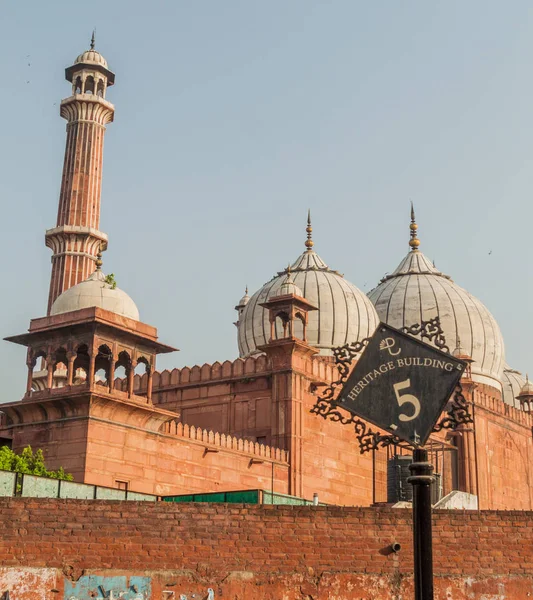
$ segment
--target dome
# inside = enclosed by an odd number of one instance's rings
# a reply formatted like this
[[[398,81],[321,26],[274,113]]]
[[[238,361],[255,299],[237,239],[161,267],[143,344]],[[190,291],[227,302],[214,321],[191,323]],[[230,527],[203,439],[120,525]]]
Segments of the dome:
[[[309,344],[319,349],[321,354],[332,355],[332,348],[356,341],[372,335],[378,324],[379,320],[372,304],[365,294],[336,271],[329,268],[312,248],[309,230],[305,250],[290,267],[291,283],[300,290],[284,291],[289,268],[279,273],[252,295],[237,321],[239,353],[242,358],[258,352],[258,347],[269,342],[270,328],[268,311],[260,305],[270,298],[281,293],[293,293],[300,296],[319,309],[309,313],[309,319],[307,327],[307,340]],[[308,230],[312,229],[308,221]]]
[[[519,396],[533,396],[533,385],[529,380],[527,375],[526,374],[526,379],[521,389],[520,388]]]
[[[278,289],[274,292],[269,295],[269,299],[275,297],[283,296],[288,295],[293,295],[303,297],[302,291],[295,283],[292,279],[291,274],[290,265],[287,270],[287,274],[284,281]]]
[[[100,66],[106,69],[108,68],[108,64],[104,57],[97,51],[93,49],[86,51],[78,56],[73,64],[96,65]]]
[[[501,380],[504,364],[504,342],[498,324],[487,308],[477,299],[468,292],[453,282],[450,277],[440,272],[428,258],[418,250],[419,243],[413,212],[412,217],[410,251],[393,273],[383,278],[377,287],[368,294],[381,320],[397,328],[412,325],[438,316],[450,351],[455,349],[460,339],[461,350],[473,360],[471,367],[473,380],[490,385],[498,389],[502,388]]]
[[[248,294],[248,289],[246,286],[245,294],[240,300],[238,304],[235,306],[236,310],[238,310],[244,308],[249,301],[250,300],[250,296]]]
[[[503,370],[502,380],[503,394],[503,401],[507,404],[520,409],[520,403],[517,398],[526,383],[526,381],[520,372],[511,368],[510,366],[506,364]]]
[[[55,315],[69,312],[91,307],[98,307],[137,321],[139,320],[139,312],[133,300],[123,291],[105,282],[105,275],[98,269],[84,281],[70,288],[64,292],[56,299],[51,308],[50,314]]]

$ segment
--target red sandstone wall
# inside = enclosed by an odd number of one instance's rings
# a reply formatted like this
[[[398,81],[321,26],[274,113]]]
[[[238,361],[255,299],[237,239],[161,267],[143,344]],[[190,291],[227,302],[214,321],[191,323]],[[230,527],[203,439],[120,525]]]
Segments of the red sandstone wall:
[[[149,590],[142,600],[186,597],[206,598],[208,587],[213,590],[215,599],[250,600],[402,600],[413,597],[412,576],[411,520],[409,511],[328,507],[289,507],[153,503],[27,499],[0,499],[0,592],[10,591],[10,600],[47,600],[64,598],[75,585],[87,593],[75,595],[78,600],[90,600],[90,575],[109,588],[116,577],[145,579]],[[509,599],[528,598],[533,592],[533,512],[460,512],[444,511],[434,514],[435,593],[436,600]],[[393,540],[402,543],[402,550],[395,555],[387,550]],[[24,573],[32,577],[33,587],[19,583]]]
[[[83,481],[85,470],[87,429],[88,425],[86,419],[80,420],[71,420],[22,426],[13,428],[12,449],[18,453],[25,447],[29,445],[34,449],[42,449],[44,454],[47,467],[52,470],[62,467],[69,473],[73,474],[76,481]]]
[[[355,436],[354,428],[330,421],[309,413],[316,400],[312,397],[307,397],[304,406],[303,472],[304,496],[312,498],[314,492],[318,492],[320,501],[333,504],[368,506],[373,502],[373,493],[372,452],[361,454],[358,441]],[[380,460],[376,460],[377,484],[383,489],[386,485],[386,451],[381,450]]]
[[[531,425],[531,415],[515,409],[487,395],[476,392],[475,416],[480,508],[515,509],[533,509],[533,433]]]
[[[132,427],[126,427],[109,421],[89,420],[85,482],[104,486],[117,487],[116,480],[128,482],[130,490],[160,495],[183,494],[194,492],[224,491],[259,488],[287,494],[288,468],[286,454],[280,451],[272,452],[234,440],[208,432],[177,429],[174,435],[151,432]]]

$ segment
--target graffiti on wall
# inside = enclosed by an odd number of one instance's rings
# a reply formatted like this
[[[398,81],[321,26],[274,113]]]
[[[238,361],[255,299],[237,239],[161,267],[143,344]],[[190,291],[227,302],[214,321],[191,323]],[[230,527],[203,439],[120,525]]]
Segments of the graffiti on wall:
[[[82,577],[76,582],[65,580],[64,595],[64,600],[151,600],[151,578],[134,576],[128,577],[124,576],[108,577],[92,575]]]

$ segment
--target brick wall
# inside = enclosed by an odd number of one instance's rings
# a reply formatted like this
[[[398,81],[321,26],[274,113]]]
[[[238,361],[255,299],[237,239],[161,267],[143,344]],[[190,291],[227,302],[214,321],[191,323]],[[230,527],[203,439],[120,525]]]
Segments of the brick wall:
[[[27,569],[42,569],[49,581],[51,568],[57,572],[54,588],[33,596],[31,591],[11,593],[10,600],[26,600],[68,597],[69,589],[86,589],[87,595],[77,591],[76,599],[97,598],[101,592],[89,589],[97,580],[110,587],[119,575],[127,585],[133,577],[151,591],[130,598],[180,598],[180,594],[205,599],[211,587],[215,598],[276,600],[285,599],[386,600],[412,597],[411,513],[392,509],[325,507],[288,507],[152,503],[26,499],[0,499],[0,596],[7,581]],[[477,598],[526,598],[533,593],[533,512],[460,512],[444,511],[434,514],[434,539],[436,598],[459,600]],[[392,541],[401,542],[402,550],[395,554],[387,550]]]

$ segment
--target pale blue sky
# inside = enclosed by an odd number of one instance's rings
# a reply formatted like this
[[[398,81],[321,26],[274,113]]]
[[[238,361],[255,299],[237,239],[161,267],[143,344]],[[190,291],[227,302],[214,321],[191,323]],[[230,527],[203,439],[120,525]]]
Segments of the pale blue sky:
[[[408,252],[409,199],[415,202],[423,250],[439,267],[486,304],[503,329],[508,362],[522,371],[533,370],[530,256],[533,178],[533,4],[527,0],[508,2],[481,0],[330,1],[296,0],[156,1],[0,0],[1,143],[0,148],[3,249],[3,292],[0,299],[2,337],[26,331],[31,318],[45,315],[50,272],[50,250],[44,246],[44,230],[55,225],[65,138],[65,122],[58,115],[58,103],[71,92],[63,71],[88,45],[92,27],[97,28],[97,46],[117,76],[107,98],[116,105],[116,119],[106,133],[101,229],[111,237],[103,266],[137,302],[142,320],[158,327],[161,340],[182,350],[159,360],[160,368],[236,358],[235,306],[247,283],[253,292],[304,249],[306,210],[313,210],[315,248],[325,261],[366,292]],[[0,348],[4,382],[0,401],[18,400],[25,388],[25,349],[2,342]]]

